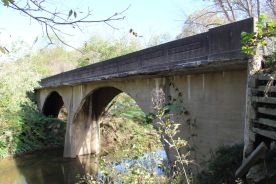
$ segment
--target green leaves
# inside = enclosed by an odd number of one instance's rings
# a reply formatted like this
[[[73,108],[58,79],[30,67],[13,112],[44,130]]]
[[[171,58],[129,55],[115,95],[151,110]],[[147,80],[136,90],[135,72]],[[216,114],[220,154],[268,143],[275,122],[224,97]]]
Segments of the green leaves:
[[[243,32],[241,33],[241,37],[242,49],[241,47],[242,52],[250,56],[252,56],[255,54],[257,46],[259,45],[262,46],[267,46],[268,43],[267,42],[273,38],[276,38],[276,22],[273,20],[266,21],[267,17],[268,16],[263,15],[261,16],[260,16],[259,20],[256,25],[257,29],[257,31],[255,34],[254,32],[252,33]]]
[[[141,109],[131,97],[124,93],[122,93],[115,98],[114,101],[115,102],[109,110],[108,113],[112,116],[121,115],[125,118],[131,120],[140,122],[144,122],[146,121],[144,112]]]
[[[27,91],[33,91],[35,87],[39,87],[37,82],[39,79],[39,75],[34,71],[33,71],[29,69],[33,66],[28,62],[23,62],[18,61],[14,62],[0,63],[1,72],[0,70],[0,114],[1,112],[2,114],[1,109],[6,112],[10,112],[10,114],[16,113],[21,109],[21,105],[26,102],[28,101],[26,94]]]
[[[36,71],[33,70],[32,63],[25,61],[11,61],[9,62],[0,62],[0,157],[6,156],[9,154],[20,153],[41,148],[47,145],[62,145],[63,143],[65,128],[64,124],[52,118],[48,118],[39,113],[34,104],[27,97],[26,93],[33,91],[34,88],[38,86],[37,82],[40,78]]]
[[[255,33],[247,33],[243,32],[241,35],[242,39],[242,49],[241,47],[242,52],[250,56],[254,56],[256,53],[257,47],[260,46],[267,48],[270,46],[271,48],[272,46],[270,55],[266,56],[264,56],[265,60],[263,67],[264,70],[268,73],[274,73],[276,68],[276,55],[275,48],[276,40],[275,42],[276,34],[276,21],[272,20],[266,21],[267,17],[268,16],[260,16],[259,20],[256,26],[257,26],[257,32]]]
[[[243,145],[237,144],[236,145],[228,146],[222,146],[215,150],[215,151],[211,156],[210,160],[206,163],[207,167],[198,174],[197,177],[198,182],[196,183],[205,184],[209,184],[234,183],[238,184],[237,179],[235,176],[235,172],[242,162],[243,149]]]

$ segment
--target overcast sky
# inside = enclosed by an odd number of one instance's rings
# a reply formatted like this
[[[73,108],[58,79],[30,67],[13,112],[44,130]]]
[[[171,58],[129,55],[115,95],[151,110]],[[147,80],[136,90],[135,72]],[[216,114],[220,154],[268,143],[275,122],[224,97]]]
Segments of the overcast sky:
[[[130,8],[123,14],[127,17],[123,21],[111,23],[114,26],[120,29],[119,30],[115,30],[103,23],[93,24],[84,27],[82,32],[65,27],[63,28],[65,32],[72,34],[73,36],[62,36],[66,41],[77,46],[81,45],[93,35],[100,36],[106,38],[116,38],[126,34],[127,34],[130,28],[134,29],[138,34],[144,37],[139,39],[147,40],[153,35],[167,33],[173,38],[180,33],[186,15],[203,7],[202,0],[83,0],[79,1],[75,0],[48,0],[48,7],[54,7],[67,13],[71,9],[79,11],[86,11],[88,6],[93,12],[93,16],[91,19],[105,18],[115,13],[123,10],[130,5]],[[42,31],[40,25],[36,22],[9,8],[0,5],[0,43],[7,46],[16,40],[21,40],[30,44],[35,40],[37,36],[42,37]]]

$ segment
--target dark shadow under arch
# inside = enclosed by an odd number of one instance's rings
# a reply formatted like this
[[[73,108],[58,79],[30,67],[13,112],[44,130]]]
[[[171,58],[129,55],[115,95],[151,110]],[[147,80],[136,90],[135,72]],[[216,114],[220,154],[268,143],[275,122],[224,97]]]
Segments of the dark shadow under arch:
[[[74,119],[75,121],[80,114],[89,115],[89,110],[93,109],[91,113],[92,117],[96,119],[97,120],[99,119],[102,113],[106,107],[115,97],[121,93],[123,93],[124,92],[114,87],[101,87],[94,90],[85,97],[82,102],[74,117]]]
[[[106,107],[115,97],[121,93],[122,93],[122,91],[116,88],[112,87],[102,87],[104,88],[100,88],[93,92],[92,97],[93,106],[92,107],[94,110],[94,114],[97,120],[101,115],[103,111],[104,111]]]
[[[83,155],[93,153],[99,154],[100,150],[100,129],[99,120],[103,111],[113,98],[122,92],[122,91],[116,88],[112,87],[100,87],[102,88],[95,89],[84,98],[79,108],[75,114],[72,125],[72,129],[74,132],[72,136],[74,141],[75,142],[69,146],[73,149],[70,152],[72,158],[78,155]]]
[[[55,91],[54,91],[50,93],[46,99],[43,106],[42,113],[46,116],[50,116],[56,118],[57,118],[59,113],[61,109],[64,105],[63,99],[62,98],[60,94],[59,96],[59,93]]]

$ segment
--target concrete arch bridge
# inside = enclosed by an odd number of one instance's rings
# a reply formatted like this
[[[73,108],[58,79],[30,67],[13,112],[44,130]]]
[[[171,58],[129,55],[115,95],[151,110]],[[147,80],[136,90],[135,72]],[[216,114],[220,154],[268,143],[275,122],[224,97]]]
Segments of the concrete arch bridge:
[[[208,156],[211,150],[219,146],[243,142],[243,134],[245,114],[248,58],[240,52],[241,44],[241,31],[252,32],[254,28],[254,19],[247,19],[242,21],[214,28],[205,33],[177,40],[108,60],[46,78],[41,81],[41,88],[37,89],[38,108],[46,115],[56,116],[63,104],[68,111],[67,125],[64,149],[64,156],[72,158],[80,155],[100,152],[99,118],[106,105],[117,95],[124,92],[133,98],[145,113],[152,112],[152,93],[157,90],[161,90],[168,96],[176,95],[169,84],[173,83],[183,94],[185,108],[189,111],[190,116],[196,119],[196,127],[195,131],[197,135],[193,140],[196,150],[194,154],[198,163],[205,160]],[[186,137],[192,133],[184,122],[181,128],[181,136]],[[173,154],[168,151],[169,159]]]

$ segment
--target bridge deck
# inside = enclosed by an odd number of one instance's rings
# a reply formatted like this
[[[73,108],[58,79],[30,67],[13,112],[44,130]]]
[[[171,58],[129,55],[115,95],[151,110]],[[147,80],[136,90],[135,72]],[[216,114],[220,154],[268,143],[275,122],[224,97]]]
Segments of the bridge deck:
[[[55,75],[41,80],[41,88],[68,85],[74,85],[86,82],[141,75],[168,75],[172,72],[184,72],[213,70],[219,68],[223,69],[232,68],[245,68],[247,65],[247,57],[240,52],[241,44],[241,32],[252,32],[254,29],[254,18],[250,18],[241,21],[225,25],[211,29],[208,32],[185,38],[142,50],[122,56],[118,57],[94,64]]]

